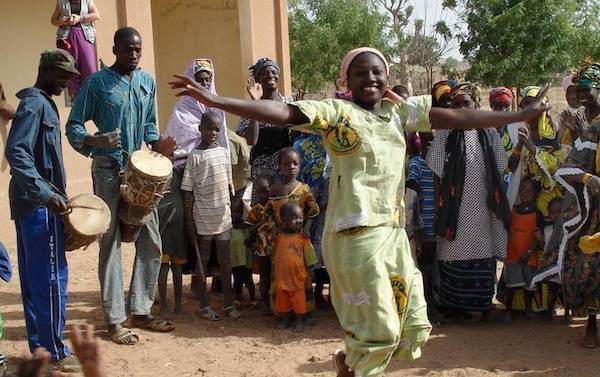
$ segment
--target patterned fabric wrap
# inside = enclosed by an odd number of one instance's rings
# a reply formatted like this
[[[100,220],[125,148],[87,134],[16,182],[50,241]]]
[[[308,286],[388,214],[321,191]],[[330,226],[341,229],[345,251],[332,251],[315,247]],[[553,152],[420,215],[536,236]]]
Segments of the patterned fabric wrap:
[[[511,104],[514,98],[513,92],[509,88],[505,87],[498,87],[491,90],[489,95],[489,99],[490,107],[494,103],[506,103]]]
[[[541,281],[557,278],[562,281],[565,292],[565,297],[569,307],[577,309],[584,309],[591,305],[595,306],[597,301],[600,297],[600,253],[584,254],[579,247],[579,241],[582,236],[597,234],[600,230],[600,199],[592,196],[588,188],[583,184],[569,182],[568,177],[585,173],[597,174],[596,157],[597,148],[600,137],[600,116],[592,121],[591,127],[575,142],[574,147],[564,163],[555,175],[557,182],[565,188],[565,196],[562,216],[555,226],[551,237],[540,259],[540,272],[532,281],[532,285]]]
[[[269,66],[273,67],[277,70],[278,74],[280,72],[280,68],[278,64],[274,61],[268,58],[264,57],[263,58],[259,58],[256,63],[248,68],[250,71],[255,81],[258,81],[259,76],[261,71],[265,68]]]
[[[468,83],[463,83],[459,84],[452,88],[452,94],[454,98],[461,95],[466,95],[470,96],[472,100],[476,103],[478,109],[480,107],[481,103],[480,90],[476,84],[467,82]]]
[[[576,75],[575,74],[573,78],[573,82],[577,85],[582,87],[595,88],[600,88],[600,62],[586,62]]]

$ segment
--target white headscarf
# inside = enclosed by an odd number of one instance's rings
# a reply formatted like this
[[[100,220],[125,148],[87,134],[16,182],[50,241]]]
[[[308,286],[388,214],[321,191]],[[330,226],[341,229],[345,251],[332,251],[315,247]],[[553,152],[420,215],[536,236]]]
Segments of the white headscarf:
[[[177,148],[174,154],[175,161],[173,163],[174,167],[180,166],[186,162],[186,157],[201,143],[201,135],[198,128],[203,114],[208,111],[213,111],[219,114],[222,120],[222,125],[217,142],[221,146],[229,150],[225,113],[221,110],[208,107],[189,96],[183,96],[175,105],[170,119],[167,126],[166,134],[173,137],[177,143]],[[212,75],[209,91],[216,95],[214,66],[211,60],[206,58],[195,58],[187,67],[185,73],[186,76],[194,79],[197,72],[203,71],[210,72]]]

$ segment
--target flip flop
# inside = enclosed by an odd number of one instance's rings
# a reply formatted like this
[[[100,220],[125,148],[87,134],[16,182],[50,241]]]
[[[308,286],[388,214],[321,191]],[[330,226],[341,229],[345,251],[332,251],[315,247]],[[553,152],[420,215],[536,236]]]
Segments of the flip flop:
[[[117,331],[109,335],[111,340],[115,343],[121,345],[136,345],[139,341],[139,336],[132,331],[131,329],[123,327]]]
[[[157,318],[153,318],[148,321],[140,322],[132,319],[132,325],[138,328],[152,331],[156,332],[160,332],[164,333],[172,331],[176,328],[175,327],[172,322],[163,319]]]
[[[198,310],[198,314],[204,319],[211,321],[220,321],[221,317],[213,310],[209,307],[207,305],[207,307],[199,309]]]
[[[230,319],[235,320],[239,319],[241,316],[241,315],[234,306],[230,306],[224,309],[224,310]]]

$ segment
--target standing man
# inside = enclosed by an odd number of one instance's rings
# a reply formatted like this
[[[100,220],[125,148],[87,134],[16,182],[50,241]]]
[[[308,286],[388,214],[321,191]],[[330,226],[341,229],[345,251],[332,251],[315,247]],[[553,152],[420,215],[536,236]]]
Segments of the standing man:
[[[155,100],[155,83],[149,74],[137,67],[142,54],[142,38],[134,28],[124,27],[115,32],[113,51],[117,59],[113,65],[93,74],[85,81],[74,103],[67,126],[67,136],[71,145],[80,153],[93,158],[92,169],[94,192],[106,202],[111,210],[111,227],[100,241],[99,272],[103,309],[110,337],[115,343],[131,345],[139,342],[139,336],[123,325],[129,312],[132,316],[131,326],[167,333],[175,328],[170,322],[151,317],[150,310],[153,303],[161,261],[161,241],[158,225],[158,215],[156,208],[143,228],[135,244],[136,250],[132,279],[126,308],[124,296],[121,248],[121,233],[117,214],[120,198],[120,180],[119,173],[124,167],[130,154],[140,149],[143,143],[168,156],[173,152],[175,145],[173,139],[161,140],[156,123]],[[93,135],[87,132],[84,123],[92,119],[100,132]]]
[[[17,93],[20,102],[9,133],[5,153],[11,168],[11,178],[9,189],[11,216],[16,225],[18,261],[22,300],[30,350],[32,354],[37,347],[44,347],[50,354],[56,368],[66,372],[76,372],[80,369],[63,338],[67,297],[67,286],[68,274],[64,248],[64,230],[60,214],[67,210],[59,115],[55,104],[51,97],[60,95],[71,78],[80,73],[75,69],[73,57],[65,50],[53,49],[42,52],[36,84]]]

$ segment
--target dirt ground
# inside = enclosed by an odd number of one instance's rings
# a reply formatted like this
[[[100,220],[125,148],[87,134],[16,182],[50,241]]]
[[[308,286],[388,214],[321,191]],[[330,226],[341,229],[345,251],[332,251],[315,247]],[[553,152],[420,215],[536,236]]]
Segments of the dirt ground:
[[[106,338],[100,306],[97,272],[97,244],[89,248],[68,254],[70,276],[69,285],[70,296],[67,311],[67,325],[90,323],[97,327],[108,376],[167,376],[180,377],[201,376],[210,377],[233,376],[333,376],[331,354],[335,349],[343,346],[343,332],[337,323],[333,310],[318,311],[319,323],[316,327],[310,327],[302,334],[276,329],[273,318],[261,317],[257,310],[241,307],[243,316],[239,321],[206,322],[194,315],[197,304],[189,292],[189,276],[184,278],[184,297],[186,313],[175,320],[176,331],[166,334],[157,334],[140,330],[141,340],[137,346],[117,346]],[[598,376],[600,372],[600,350],[583,350],[576,345],[583,332],[584,321],[578,318],[568,327],[558,318],[553,323],[545,324],[521,320],[510,326],[492,326],[473,322],[463,326],[445,326],[434,330],[420,360],[410,363],[392,362],[386,371],[388,376]],[[14,365],[18,357],[28,351],[18,281],[18,270],[10,284],[0,283],[0,308],[5,320],[5,334],[0,346],[0,350],[8,356],[10,364]],[[65,141],[63,145],[71,195],[91,191],[88,161],[74,153]],[[8,173],[0,171],[0,238],[10,250],[11,258],[16,271],[16,260],[14,227],[8,212]],[[124,249],[125,281],[129,281],[134,251],[128,246]],[[214,297],[213,308],[220,308],[220,297]]]

